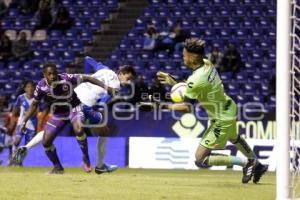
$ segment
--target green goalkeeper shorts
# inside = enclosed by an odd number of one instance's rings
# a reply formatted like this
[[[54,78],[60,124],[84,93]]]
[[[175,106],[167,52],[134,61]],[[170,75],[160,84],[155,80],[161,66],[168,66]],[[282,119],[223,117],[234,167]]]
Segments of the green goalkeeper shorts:
[[[237,133],[236,120],[232,120],[224,122],[224,121],[221,122],[217,120],[215,121],[210,121],[210,124],[208,128],[205,132],[200,142],[201,145],[209,149],[225,149],[227,141],[235,141],[237,138]]]

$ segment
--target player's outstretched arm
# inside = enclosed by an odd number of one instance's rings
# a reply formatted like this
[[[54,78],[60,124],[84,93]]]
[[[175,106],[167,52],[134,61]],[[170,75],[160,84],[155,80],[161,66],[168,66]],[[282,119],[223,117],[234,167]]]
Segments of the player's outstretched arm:
[[[160,71],[158,73],[157,71],[157,75],[156,73],[158,80],[161,82],[159,83],[171,85],[172,86],[176,84],[177,82],[173,76],[168,73]]]
[[[166,108],[173,111],[186,112],[184,113],[191,112],[191,105],[187,104],[189,103],[182,102],[184,103],[178,103],[170,104],[166,105]]]
[[[100,87],[104,88],[109,94],[114,95],[117,91],[117,90],[106,85],[102,82],[95,78],[91,76],[89,76],[83,75],[82,78],[82,82],[89,82],[93,84],[98,85]]]
[[[33,100],[30,106],[28,111],[26,113],[23,121],[21,125],[20,126],[21,131],[24,132],[25,130],[26,124],[29,119],[34,115],[36,114],[39,102],[35,100]]]

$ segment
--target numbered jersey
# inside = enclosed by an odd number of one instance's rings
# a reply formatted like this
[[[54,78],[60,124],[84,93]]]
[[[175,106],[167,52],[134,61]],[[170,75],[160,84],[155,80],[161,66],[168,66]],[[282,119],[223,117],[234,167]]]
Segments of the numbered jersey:
[[[106,90],[96,85],[89,83],[81,83],[81,84],[74,89],[74,90],[77,95],[77,96],[84,105],[92,107],[92,106],[97,105],[100,100],[101,102],[101,99],[106,98],[108,94]],[[112,88],[119,89],[120,87],[120,82],[116,73],[111,70],[107,68],[104,68],[99,70],[91,76],[102,82],[106,85]]]
[[[201,67],[195,70],[192,75],[188,77],[187,84],[187,89],[186,96],[191,99],[197,99],[201,105],[206,111],[210,120],[218,120],[222,121],[235,120],[236,116],[236,105],[234,101],[229,97],[225,94],[223,85],[221,80],[216,69],[209,60],[204,59],[204,66]]]
[[[33,98],[29,99],[27,98],[25,93],[20,95],[19,95],[14,106],[20,109],[20,114],[19,116],[17,125],[20,125],[22,123],[25,116],[25,114],[28,110],[30,106],[33,101]],[[26,125],[26,128],[30,130],[35,130],[36,128],[37,123],[37,119],[36,115],[33,115],[28,121]]]

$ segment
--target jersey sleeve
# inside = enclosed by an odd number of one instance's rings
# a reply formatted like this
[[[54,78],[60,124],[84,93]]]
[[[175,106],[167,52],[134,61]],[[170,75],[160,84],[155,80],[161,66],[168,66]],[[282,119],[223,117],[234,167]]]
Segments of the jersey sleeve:
[[[64,74],[66,82],[67,81],[68,81],[73,85],[77,85],[81,83],[82,83],[82,75],[78,74]]]
[[[22,102],[20,94],[17,98],[17,99],[14,105],[16,108],[20,108],[20,107],[22,103],[21,100]]]

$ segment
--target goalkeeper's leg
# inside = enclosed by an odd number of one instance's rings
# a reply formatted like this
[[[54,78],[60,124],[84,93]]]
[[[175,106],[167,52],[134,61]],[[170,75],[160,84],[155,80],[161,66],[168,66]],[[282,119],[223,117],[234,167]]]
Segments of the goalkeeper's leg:
[[[258,183],[262,175],[267,171],[268,167],[268,166],[261,164],[258,160],[255,154],[248,144],[245,140],[245,139],[241,137],[239,136],[241,135],[237,136],[236,140],[231,141],[242,154],[248,158],[248,160],[247,164],[243,169],[243,177],[242,182],[245,183],[249,182],[251,180],[252,176],[254,176],[253,181],[254,183]]]

